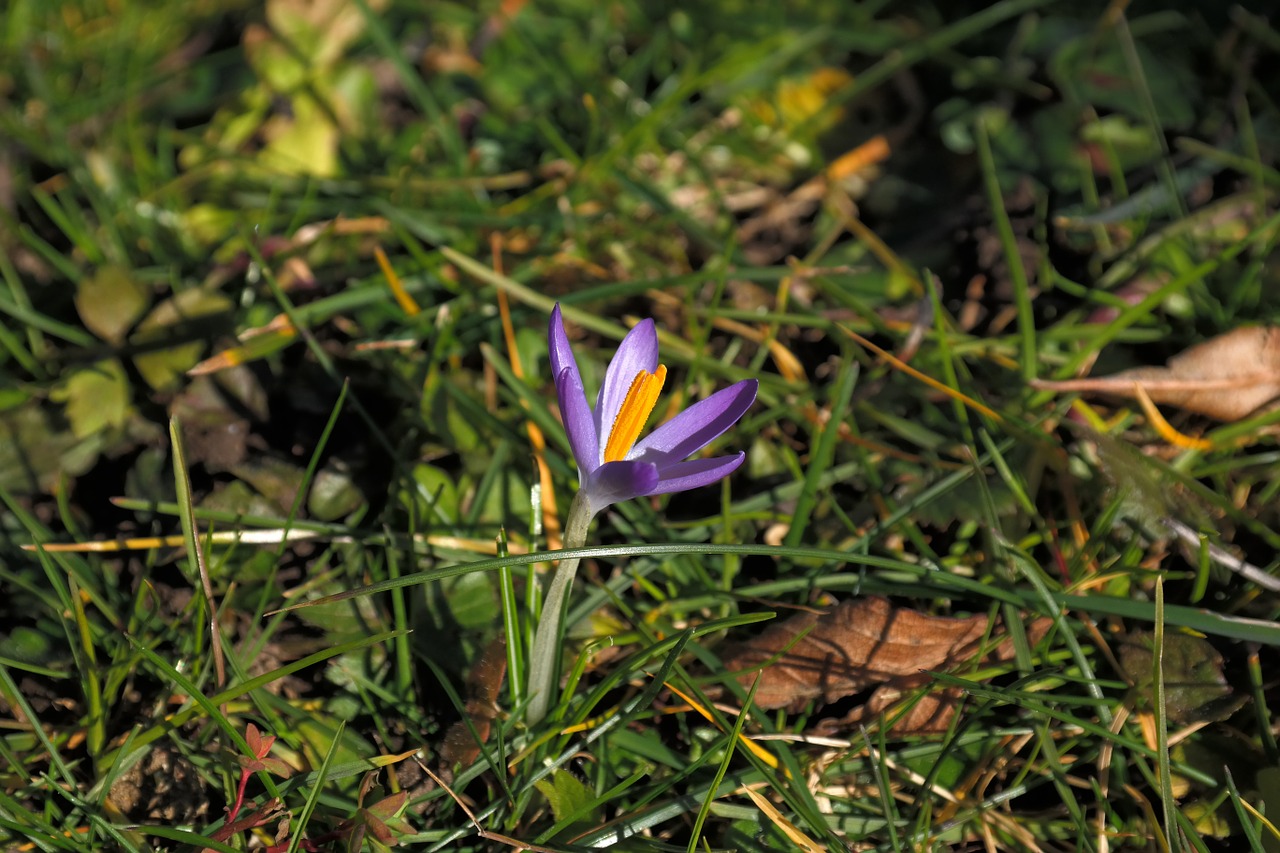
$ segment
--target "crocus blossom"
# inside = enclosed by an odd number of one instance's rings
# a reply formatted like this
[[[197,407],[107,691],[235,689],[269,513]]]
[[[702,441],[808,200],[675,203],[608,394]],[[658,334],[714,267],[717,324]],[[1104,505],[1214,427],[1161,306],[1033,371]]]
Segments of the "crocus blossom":
[[[583,546],[592,518],[609,505],[635,497],[686,490],[714,483],[734,471],[744,460],[744,453],[701,459],[688,459],[736,423],[756,399],[757,380],[743,380],[691,406],[644,437],[639,437],[662,389],[667,369],[658,363],[658,342],[653,320],[645,319],[627,334],[607,368],[595,407],[589,406],[580,373],[564,329],[559,305],[551,314],[549,333],[550,360],[565,428],[579,471],[580,486],[567,514],[563,541],[567,550]],[[526,723],[532,727],[547,715],[558,671],[563,617],[579,557],[562,558],[547,588],[529,659]]]
[[[564,329],[559,304],[551,314],[549,329],[550,361],[566,432],[579,470],[580,492],[592,516],[610,505],[631,498],[687,490],[714,483],[734,471],[744,460],[745,453],[691,460],[687,459],[735,424],[755,401],[758,380],[742,380],[687,408],[643,438],[638,438],[655,404],[666,377],[666,367],[658,363],[658,342],[653,319],[644,319],[626,335],[606,370],[594,409],[588,403],[580,372]]]

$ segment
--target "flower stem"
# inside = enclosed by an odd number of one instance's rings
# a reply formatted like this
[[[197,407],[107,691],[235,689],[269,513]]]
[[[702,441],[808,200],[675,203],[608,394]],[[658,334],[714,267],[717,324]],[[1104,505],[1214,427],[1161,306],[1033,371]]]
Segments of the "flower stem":
[[[560,560],[546,593],[532,648],[527,695],[531,700],[526,713],[526,724],[533,727],[545,717],[558,679],[563,619],[569,592],[580,561],[577,557]],[[579,548],[585,544],[587,532],[594,513],[582,491],[576,494],[568,512],[563,543],[565,548]]]

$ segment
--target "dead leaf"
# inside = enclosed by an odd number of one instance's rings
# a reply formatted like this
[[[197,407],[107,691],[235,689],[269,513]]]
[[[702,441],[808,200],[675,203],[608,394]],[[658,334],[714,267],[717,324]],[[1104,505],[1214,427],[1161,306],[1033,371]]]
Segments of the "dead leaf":
[[[197,377],[174,399],[169,408],[170,415],[177,418],[182,426],[189,464],[203,463],[211,472],[227,471],[242,463],[247,457],[251,431],[250,421],[243,415],[242,410],[210,377]]]
[[[464,710],[470,724],[464,719],[453,724],[446,733],[445,741],[440,751],[442,770],[451,778],[454,765],[468,766],[480,756],[480,745],[487,740],[498,711],[497,703],[507,666],[505,636],[499,634],[485,649],[467,677],[467,697]]]
[[[296,340],[298,332],[287,315],[279,314],[264,326],[248,329],[238,335],[240,343],[203,360],[186,372],[190,376],[199,376],[214,373],[262,359],[288,346]]]
[[[884,684],[874,690],[865,703],[852,709],[844,717],[820,719],[813,728],[813,735],[836,737],[847,737],[851,731],[863,726],[873,726],[878,719],[887,723],[887,730],[898,736],[942,733],[946,731],[963,703],[966,693],[962,687],[949,686],[921,691],[930,681],[929,676],[921,675],[915,680],[903,678],[899,684]]]
[[[767,628],[759,637],[727,649],[721,656],[725,671],[734,672],[745,689],[760,675],[754,701],[762,708],[798,711],[813,701],[830,703],[871,688],[877,688],[867,703],[853,714],[859,721],[891,710],[914,689],[930,682],[926,671],[951,671],[973,660],[981,653],[989,628],[986,615],[963,618],[933,617],[911,609],[896,607],[880,596],[846,600],[825,613],[804,612]],[[894,731],[935,731],[946,727],[961,696],[943,691],[925,696],[894,726]],[[988,664],[1011,659],[1014,649],[1007,638],[980,658]],[[1026,626],[1031,643],[1036,641],[1048,630],[1049,619],[1038,619]]]
[[[1280,396],[1280,326],[1258,326],[1239,328],[1192,347],[1168,360],[1167,367],[1143,367],[1126,370],[1110,376],[1062,381],[1032,381],[1031,386],[1043,390],[1107,394],[1126,397],[1136,397],[1135,386],[1140,386],[1153,401],[1224,421],[1240,420]]]

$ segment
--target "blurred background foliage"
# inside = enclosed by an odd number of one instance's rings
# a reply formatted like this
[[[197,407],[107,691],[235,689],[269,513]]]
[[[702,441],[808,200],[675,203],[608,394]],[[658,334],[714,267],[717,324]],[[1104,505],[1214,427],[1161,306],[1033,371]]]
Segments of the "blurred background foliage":
[[[1175,783],[1196,832],[1253,841],[1212,756],[1229,742],[1239,788],[1264,801],[1277,756],[1268,710],[1271,628],[1239,628],[1231,619],[1275,620],[1276,600],[1160,528],[1162,517],[1190,518],[1269,572],[1278,546],[1273,412],[1218,428],[1205,452],[1165,443],[1135,403],[1077,409],[1027,382],[1155,363],[1246,322],[1274,323],[1280,303],[1274,247],[1279,34],[1260,4],[1000,2],[534,2],[9,0],[0,19],[0,453],[1,691],[19,732],[5,742],[4,818],[47,840],[99,820],[210,827],[238,777],[213,750],[251,712],[305,770],[440,744],[471,702],[512,704],[500,674],[476,680],[523,585],[483,571],[268,617],[277,606],[492,555],[500,533],[513,553],[547,547],[555,495],[540,493],[526,423],[541,427],[562,509],[575,474],[550,406],[544,323],[552,300],[569,305],[589,387],[630,321],[655,315],[677,377],[667,411],[744,375],[762,377],[761,402],[724,443],[750,452],[727,492],[619,508],[600,526],[601,541],[805,546],[898,561],[841,576],[824,556],[632,557],[629,577],[599,568],[573,614],[575,648],[617,643],[590,663],[585,684],[604,684],[621,654],[712,618],[735,619],[770,602],[826,605],[826,592],[885,591],[937,612],[1011,609],[1005,587],[1029,610],[1046,607],[1040,591],[1106,594],[1120,603],[1047,652],[1077,728],[1045,738],[1085,766],[1114,750],[1130,756],[1112,781],[1145,793],[1111,802],[1093,777],[1027,759],[1028,777],[996,774],[1017,803],[1007,824],[943,799],[824,803],[791,777],[780,797],[806,833],[883,845],[923,836],[960,848],[996,834],[1005,849],[1066,849],[1098,819],[1116,839],[1154,837],[1151,805]],[[677,803],[686,777],[708,783],[727,746],[699,722],[655,718],[642,707],[593,769],[535,779],[531,761],[468,789],[503,831],[543,842],[591,830],[649,802]],[[1150,636],[1112,657],[1104,639],[1152,609],[1155,568],[1166,569],[1169,601],[1219,645],[1177,641],[1184,691],[1175,722],[1238,717],[1174,752],[1181,776],[1157,775],[1140,733],[1107,740],[1095,731],[1130,712],[1149,714]],[[162,724],[168,695],[225,688],[211,661],[208,601],[179,537],[181,511],[223,534],[207,552],[233,684],[272,674],[215,725]],[[1003,719],[982,717],[971,743],[897,758],[944,789],[973,784],[1004,748]],[[469,826],[452,801],[404,764],[391,786],[410,790],[420,840],[446,845]],[[732,805],[716,816],[715,844],[747,851],[796,842],[763,812]],[[324,821],[381,819],[351,771],[335,783]],[[22,545],[163,537],[130,550],[31,555]],[[879,343],[942,384],[931,389],[852,342],[848,330]],[[830,774],[880,792],[870,767],[842,754]],[[623,779],[655,767],[650,789],[599,801]],[[40,773],[86,795],[40,805]],[[187,462],[176,483],[169,419],[180,421]],[[977,581],[969,588],[911,573],[923,565]],[[284,673],[288,663],[329,650],[328,666]],[[1225,670],[1253,702],[1220,701]],[[512,301],[513,337],[504,338],[497,293]],[[1210,429],[1193,414],[1170,412],[1178,429]],[[490,711],[495,724],[504,745],[518,719]],[[579,715],[607,710],[602,687]],[[282,527],[311,538],[281,545]]]

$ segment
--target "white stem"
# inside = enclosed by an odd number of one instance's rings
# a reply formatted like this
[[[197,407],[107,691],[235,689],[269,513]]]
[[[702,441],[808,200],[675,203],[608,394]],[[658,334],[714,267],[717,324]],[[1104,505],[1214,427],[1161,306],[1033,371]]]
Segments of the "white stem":
[[[563,621],[569,591],[580,561],[575,557],[559,561],[545,596],[531,654],[527,695],[530,700],[526,714],[526,724],[531,727],[545,718],[558,680]],[[594,514],[583,492],[579,491],[572,502],[567,516],[563,545],[567,550],[584,546],[589,526]]]

